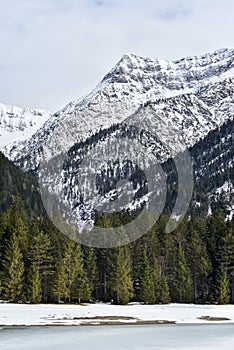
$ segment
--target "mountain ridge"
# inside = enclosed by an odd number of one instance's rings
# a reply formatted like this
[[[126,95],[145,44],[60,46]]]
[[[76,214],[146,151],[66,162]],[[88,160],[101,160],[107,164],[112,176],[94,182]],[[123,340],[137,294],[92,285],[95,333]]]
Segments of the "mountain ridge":
[[[35,153],[35,163],[39,165],[40,159],[39,150],[43,150],[44,157],[50,158],[62,151],[67,151],[74,143],[84,140],[100,129],[109,127],[113,124],[118,123],[135,114],[138,109],[145,104],[162,100],[166,101],[171,98],[183,95],[194,94],[198,97],[199,92],[208,88],[212,89],[214,84],[226,82],[232,87],[233,83],[231,78],[234,65],[234,49],[221,49],[209,54],[181,59],[172,62],[154,59],[144,58],[132,54],[123,56],[115,66],[91,92],[82,99],[69,103],[61,110],[53,114],[37,132],[27,141],[22,142],[15,147],[1,150],[12,160],[17,161],[22,155]],[[219,117],[221,123],[226,120],[223,115]],[[226,78],[221,75],[228,73]],[[214,122],[218,119],[214,115]],[[219,105],[215,110],[219,110]]]
[[[0,103],[0,148],[11,148],[12,144],[27,140],[52,116],[52,113],[43,110],[30,108],[23,109],[23,108],[13,105],[9,105]]]
[[[93,218],[93,203],[98,201],[96,196],[85,208],[76,178],[83,155],[87,156],[95,145],[96,169],[91,161],[85,165],[84,173],[94,174],[99,182],[98,191],[105,195],[104,201],[111,201],[117,197],[115,186],[117,182],[124,179],[119,175],[121,172],[129,174],[135,187],[134,197],[140,204],[139,193],[143,196],[143,201],[147,200],[147,190],[144,179],[134,167],[134,163],[140,156],[144,159],[150,159],[153,151],[162,162],[195,145],[212,131],[221,127],[228,121],[232,122],[234,114],[234,49],[223,49],[200,56],[189,57],[171,62],[132,55],[124,55],[116,65],[90,93],[82,99],[70,103],[61,110],[55,113],[27,140],[4,149],[6,155],[24,170],[38,173],[43,161],[56,163],[60,154],[69,155],[68,168],[59,169],[44,180],[49,184],[50,191],[55,193],[62,188],[67,194],[67,203],[83,218]],[[123,142],[127,143],[135,138],[136,143],[140,140],[138,154],[133,155],[132,164],[125,160],[110,164],[110,169],[104,165],[102,156],[114,142],[113,155],[122,154],[117,143]],[[105,172],[109,174],[114,173],[118,176],[106,178]],[[104,182],[105,178],[113,185],[107,186]],[[214,188],[210,195],[214,195]]]

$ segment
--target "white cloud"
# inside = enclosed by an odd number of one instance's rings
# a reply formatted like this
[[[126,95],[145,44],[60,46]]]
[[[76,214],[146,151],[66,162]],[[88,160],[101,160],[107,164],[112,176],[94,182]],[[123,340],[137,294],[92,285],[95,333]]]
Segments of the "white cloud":
[[[34,106],[54,110],[90,91],[125,52],[130,52],[146,56],[174,59],[182,56],[203,53],[223,47],[234,47],[232,35],[233,30],[234,0],[143,0],[4,0],[0,0],[1,11],[0,32],[0,46],[1,50],[0,69],[1,78],[0,93],[0,101],[25,106]]]

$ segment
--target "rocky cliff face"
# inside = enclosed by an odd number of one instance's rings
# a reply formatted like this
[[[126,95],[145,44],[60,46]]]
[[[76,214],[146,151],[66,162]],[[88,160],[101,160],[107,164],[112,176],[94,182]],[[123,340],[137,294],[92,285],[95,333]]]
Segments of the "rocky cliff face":
[[[214,130],[219,130],[226,122],[232,122],[234,113],[234,50],[223,49],[205,55],[185,58],[172,62],[141,57],[134,55],[125,55],[89,95],[80,100],[72,102],[63,109],[55,113],[29,138],[3,149],[4,153],[23,169],[35,171],[40,175],[40,164],[44,161],[51,161],[53,173],[47,173],[43,180],[46,184],[49,192],[58,195],[64,194],[63,203],[69,207],[79,222],[87,222],[92,225],[96,205],[110,203],[120,197],[117,186],[119,181],[128,179],[132,185],[131,189],[124,185],[122,189],[131,199],[127,208],[135,208],[150,200],[149,185],[140,167],[147,168],[154,157],[159,162],[165,162],[169,157],[173,157],[187,148],[196,145]],[[77,174],[92,178],[93,182],[77,180]],[[60,155],[62,155],[62,167],[56,167]],[[124,147],[129,153],[129,158],[123,151]],[[109,162],[103,155],[113,158]],[[137,146],[128,146],[135,142]],[[92,199],[88,194],[92,190]],[[214,188],[210,191],[215,195]],[[122,208],[127,207],[122,203]]]
[[[9,151],[13,145],[26,140],[30,139],[33,134],[50,118],[52,114],[48,112],[42,110],[38,110],[30,108],[26,109],[23,109],[17,106],[7,105],[0,103],[0,147],[2,148],[6,147]]]
[[[223,49],[207,55],[186,58],[172,62],[155,59],[144,58],[134,55],[124,55],[114,68],[106,75],[102,81],[91,93],[81,100],[70,103],[62,110],[56,113],[28,140],[4,152],[13,160],[17,161],[26,155],[28,160],[23,163],[24,168],[29,169],[39,164],[42,152],[47,159],[69,149],[76,142],[83,141],[101,129],[107,128],[116,123],[120,123],[130,117],[129,122],[142,122],[143,113],[145,119],[149,118],[150,128],[161,118],[170,124],[172,128],[186,135],[189,146],[206,135],[209,131],[227,120],[233,112],[233,82],[232,78],[234,70],[234,50]],[[146,105],[150,105],[147,109]]]

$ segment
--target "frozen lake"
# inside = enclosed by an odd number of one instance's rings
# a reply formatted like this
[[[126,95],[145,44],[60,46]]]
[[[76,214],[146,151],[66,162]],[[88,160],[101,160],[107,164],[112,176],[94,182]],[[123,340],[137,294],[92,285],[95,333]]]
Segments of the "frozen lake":
[[[113,326],[91,326],[65,327],[67,326],[55,327],[0,328],[0,349],[9,350],[48,350],[118,350],[146,350],[150,349],[167,350],[184,349],[188,350],[193,349],[201,350],[205,349],[224,350],[234,350],[234,324],[213,324],[204,325],[200,324],[194,325],[179,324],[177,325]]]

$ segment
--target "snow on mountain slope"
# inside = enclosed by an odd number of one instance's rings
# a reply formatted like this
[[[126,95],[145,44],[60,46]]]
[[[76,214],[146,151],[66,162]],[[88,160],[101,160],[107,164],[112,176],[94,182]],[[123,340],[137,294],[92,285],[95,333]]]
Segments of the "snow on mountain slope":
[[[231,221],[234,216],[234,185],[232,181],[230,180],[228,180],[221,186],[216,189],[211,193],[209,194],[211,199],[211,201],[215,201],[218,202],[222,199],[223,200],[225,200],[226,204],[226,208],[225,208],[229,213],[230,214],[226,217]]]
[[[18,145],[10,150],[3,150],[6,155],[26,169],[36,168],[39,163],[42,155],[47,159],[67,150],[75,143],[86,139],[101,129],[108,128],[115,123],[119,123],[137,112],[140,107],[149,102],[155,102],[163,100],[166,106],[164,110],[166,119],[173,112],[173,108],[169,110],[173,100],[167,99],[187,94],[197,95],[190,100],[196,111],[196,104],[204,105],[200,109],[199,116],[195,116],[188,133],[196,135],[192,139],[193,143],[210,131],[210,125],[214,127],[228,118],[225,111],[217,116],[212,112],[219,111],[220,107],[217,101],[213,87],[224,82],[228,85],[234,85],[230,78],[234,71],[234,50],[228,49],[222,49],[206,55],[186,58],[172,62],[155,59],[144,58],[136,55],[124,55],[114,68],[110,71],[92,92],[83,99],[70,103],[63,109],[54,114],[35,134],[31,139]],[[206,102],[204,96],[198,94],[210,87],[213,94],[214,108],[210,105],[206,106]],[[210,110],[208,124],[202,118],[203,110]],[[184,108],[177,112],[181,114],[179,125],[182,123]],[[180,129],[175,118],[173,118],[173,128]],[[27,162],[21,161],[27,154]],[[202,128],[200,122],[208,125]],[[174,103],[180,103],[175,98]],[[197,102],[200,97],[202,101]],[[192,105],[189,110],[192,111]]]
[[[104,77],[103,81],[126,84],[130,83],[138,92],[147,94],[150,98],[151,93],[155,96],[155,90],[158,90],[157,95],[163,98],[183,93],[196,91],[200,86],[211,82],[215,82],[220,79],[224,79],[233,75],[234,61],[234,50],[222,49],[214,52],[199,56],[183,58],[172,62],[156,59],[145,58],[134,55],[124,55],[118,64]],[[152,91],[149,90],[152,86]]]
[[[155,59],[144,58],[134,55],[124,55],[114,68],[110,71],[91,93],[82,99],[72,102],[51,116],[45,123],[31,138],[4,149],[5,154],[23,169],[39,171],[39,176],[48,191],[59,198],[79,226],[90,229],[93,225],[95,213],[95,204],[110,204],[119,198],[117,185],[119,181],[130,179],[132,189],[122,186],[122,194],[127,194],[132,200],[127,202],[130,206],[122,205],[121,208],[137,208],[143,203],[156,202],[152,195],[156,190],[148,191],[148,184],[141,170],[143,165],[154,156],[161,162],[185,149],[194,145],[208,134],[228,121],[233,120],[234,110],[234,50],[222,49],[210,54],[186,58],[172,62]],[[138,143],[138,148],[134,146],[130,159],[125,155],[125,159],[120,159],[123,149],[128,152],[130,143]],[[49,172],[41,166],[42,160],[51,161]],[[82,186],[78,179],[80,174],[84,179]],[[102,155],[106,154],[112,157],[111,162]],[[63,162],[58,166],[60,154]],[[140,158],[139,167],[134,167]],[[84,197],[89,198],[85,203]]]
[[[179,150],[183,150],[183,146],[190,147],[205,137],[208,133],[234,117],[234,79],[229,78],[226,80],[222,80],[218,82],[214,83],[213,82],[206,86],[202,87],[195,93],[183,94],[154,102],[149,101],[147,104],[139,108],[137,112],[125,120],[125,122],[139,127],[148,130],[153,133],[158,135],[159,139],[171,149],[176,154]],[[178,149],[179,144],[175,142],[174,134],[180,135],[184,141],[181,144],[182,149]]]
[[[193,203],[193,207],[199,206],[196,210],[197,215],[204,215],[209,208],[209,214],[221,208],[225,214],[227,218],[231,218],[234,212],[234,131],[234,120],[230,119],[218,128],[210,132],[206,137],[195,144],[190,150],[190,155],[193,163],[195,188]]]
[[[7,105],[0,103],[0,147],[8,146],[10,148],[14,142],[24,141],[29,139],[44,123],[47,120],[51,117],[51,113],[45,111],[32,109],[23,109],[17,106]]]
[[[155,102],[151,102],[141,108],[133,115],[126,119],[126,122],[132,125],[138,126],[139,128],[149,130],[151,133],[156,134],[163,144],[168,146],[166,147],[172,151],[171,157],[180,151],[183,151],[187,147],[191,146],[211,130],[217,127],[217,126],[212,109],[209,109],[196,95],[190,94],[172,97],[166,100],[162,100]],[[178,134],[178,140],[175,139]],[[180,136],[181,142],[179,139]]]

